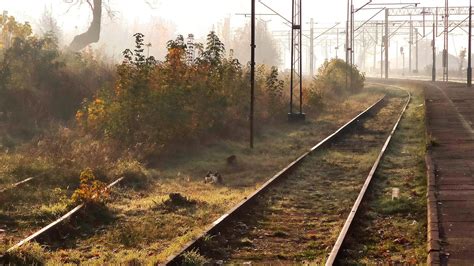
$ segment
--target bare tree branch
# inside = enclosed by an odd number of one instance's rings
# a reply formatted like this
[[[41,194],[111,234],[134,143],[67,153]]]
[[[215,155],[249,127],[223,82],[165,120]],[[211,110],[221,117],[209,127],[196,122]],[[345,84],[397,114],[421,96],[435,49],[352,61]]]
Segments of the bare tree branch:
[[[91,1],[90,3],[90,0],[86,0],[86,1],[89,5],[92,11],[94,10],[94,6],[93,8]]]
[[[100,38],[101,21],[102,15],[102,0],[93,0],[93,8],[92,6],[93,17],[92,21],[87,31],[79,35],[75,36],[68,48],[72,51],[78,51],[84,48],[88,45],[92,43],[98,42]],[[89,0],[86,1],[89,2]]]
[[[100,37],[102,10],[105,9],[109,18],[113,20],[117,13],[110,7],[110,0],[63,0],[64,2],[72,4],[71,7],[80,4],[87,3],[91,9],[93,14],[93,18],[91,23],[87,31],[79,35],[75,36],[73,40],[69,46],[69,49],[73,51],[78,51],[84,48],[88,45],[99,41]],[[159,2],[159,0],[145,0],[146,3],[150,8],[155,9]]]

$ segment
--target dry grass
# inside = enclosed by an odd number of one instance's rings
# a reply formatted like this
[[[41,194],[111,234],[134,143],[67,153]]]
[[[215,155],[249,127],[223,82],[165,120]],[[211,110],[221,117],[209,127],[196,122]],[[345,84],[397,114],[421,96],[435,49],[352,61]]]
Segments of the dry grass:
[[[426,182],[424,161],[425,145],[424,111],[422,90],[414,88],[410,90],[413,95],[413,101],[407,111],[392,141],[373,182],[368,203],[364,204],[363,215],[358,218],[358,224],[354,228],[354,234],[348,240],[340,264],[423,264],[426,260]],[[392,188],[400,188],[400,199],[392,201]]]
[[[288,163],[359,112],[363,110],[381,96],[381,92],[371,90],[351,97],[341,103],[328,104],[326,110],[304,124],[298,125],[278,124],[258,133],[255,150],[248,149],[245,141],[222,141],[200,146],[199,148],[176,153],[170,158],[160,161],[155,168],[146,169],[141,165],[124,162],[120,163],[125,170],[115,169],[113,174],[133,172],[132,177],[142,176],[122,187],[118,188],[112,193],[108,209],[111,219],[93,224],[86,224],[87,230],[80,229],[81,224],[63,240],[43,243],[60,248],[44,252],[43,257],[50,263],[75,263],[87,261],[92,264],[121,263],[137,261],[149,263],[163,261],[200,233],[207,225],[233,206]],[[11,206],[6,216],[12,218],[12,223],[7,226],[6,242],[11,242],[18,239],[29,231],[45,224],[50,218],[38,221],[39,217],[50,217],[59,213],[64,203],[49,192],[60,186],[66,195],[71,195],[71,189],[67,189],[68,183],[63,183],[54,185],[40,185],[44,192],[32,186],[26,186],[20,190],[32,194],[28,198],[18,197],[9,201]],[[171,211],[162,206],[170,193],[178,192],[197,202],[194,206],[181,207]],[[224,181],[222,185],[205,184],[203,180],[206,173],[210,171],[217,171],[223,175]],[[236,155],[238,162],[234,165],[227,165],[226,158],[231,155]],[[27,211],[32,208],[43,210],[41,214],[32,214]],[[20,226],[25,220],[25,214],[29,215],[26,223]],[[15,207],[20,201],[22,208]]]
[[[397,117],[402,101],[398,98],[393,98],[388,101],[388,106],[380,110],[377,116],[364,122],[358,126],[358,132],[351,131],[342,139],[332,146],[316,152],[309,157],[279,185],[272,188],[256,202],[256,206],[251,208],[242,219],[237,220],[225,231],[219,236],[215,237],[215,243],[211,244],[212,248],[202,247],[203,255],[210,258],[238,264],[248,261],[267,264],[294,263],[310,262],[316,264],[323,263],[334,242],[371,167],[381,148],[386,137]],[[375,138],[367,138],[368,135],[375,135]]]

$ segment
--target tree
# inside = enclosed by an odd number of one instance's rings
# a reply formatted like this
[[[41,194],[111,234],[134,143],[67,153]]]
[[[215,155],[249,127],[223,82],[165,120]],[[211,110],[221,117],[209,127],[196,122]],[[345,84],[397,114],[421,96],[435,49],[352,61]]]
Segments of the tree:
[[[268,92],[272,98],[277,98],[282,97],[283,93],[284,82],[278,78],[279,72],[278,73],[278,68],[274,66],[272,66],[269,74],[266,79],[266,87]]]
[[[72,51],[79,51],[86,47],[90,44],[98,42],[100,40],[102,15],[104,8],[109,17],[114,17],[114,13],[108,4],[109,0],[64,0],[64,1],[75,4],[79,4],[87,3],[90,8],[92,12],[93,17],[90,25],[87,31],[74,37],[74,38],[68,48]],[[144,2],[151,8],[155,10],[156,0],[149,0]]]
[[[32,34],[32,29],[28,22],[23,23],[18,23],[13,16],[6,16],[0,15],[0,49],[7,49],[11,47],[14,39],[16,38],[25,39]]]
[[[207,45],[203,55],[205,59],[209,62],[212,67],[216,67],[222,64],[223,57],[224,59],[225,48],[224,44],[220,41],[219,37],[216,35],[214,31],[212,31],[208,34],[207,39]]]
[[[14,127],[20,129],[27,124],[26,128],[32,128],[37,126],[52,116],[62,112],[55,112],[60,102],[56,101],[59,97],[53,98],[59,93],[61,72],[59,70],[62,64],[58,59],[59,55],[55,39],[47,36],[40,39],[33,36],[20,37],[16,36],[9,48],[5,50],[0,63],[0,112],[8,114],[6,122],[12,125],[15,121]]]
[[[277,116],[281,114],[281,110],[284,110],[284,102],[283,91],[285,86],[284,81],[279,79],[279,72],[277,67],[272,66],[269,72],[266,76],[265,81],[266,92],[268,95],[268,106],[267,108],[269,112],[269,116]]]
[[[103,0],[93,0],[93,4],[90,0],[85,0],[87,3],[90,7],[92,11],[93,17],[92,21],[87,31],[74,37],[74,38],[70,45],[69,44],[69,49],[73,51],[78,51],[84,48],[88,45],[92,43],[98,42],[100,38],[101,23],[102,15],[102,8]],[[84,0],[77,0],[82,3]]]
[[[52,36],[60,42],[62,36],[62,32],[58,24],[56,19],[53,17],[52,10],[50,9],[45,8],[41,17],[38,22],[39,22],[39,26],[41,33],[42,37],[47,35]]]
[[[359,71],[356,66],[352,66],[340,59],[333,59],[329,60],[326,60],[323,64],[318,70],[316,77],[316,79],[313,83],[313,91],[319,94],[321,93],[325,95],[330,94],[334,95],[339,96],[349,93],[354,93],[358,92],[363,89],[365,80],[365,75]],[[346,75],[353,76],[352,85],[350,81],[346,91]]]
[[[258,21],[256,28],[256,55],[257,55],[256,59],[257,63],[266,65],[271,66],[276,66],[280,65],[280,53],[278,48],[276,42],[271,33],[268,29],[265,22]],[[250,51],[249,47],[250,39],[250,24],[248,23],[243,27],[237,30],[232,43],[230,44],[230,48],[234,50],[236,59],[237,58],[242,62],[246,62],[250,61]]]

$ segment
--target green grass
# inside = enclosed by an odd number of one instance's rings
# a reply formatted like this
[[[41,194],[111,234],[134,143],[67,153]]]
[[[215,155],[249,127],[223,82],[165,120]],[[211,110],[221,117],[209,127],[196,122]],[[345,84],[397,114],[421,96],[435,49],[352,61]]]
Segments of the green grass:
[[[75,263],[94,260],[92,264],[138,262],[147,263],[162,262],[186,243],[201,233],[204,228],[257,188],[261,184],[299,155],[378,99],[382,95],[378,92],[367,91],[326,108],[324,112],[318,114],[302,125],[290,125],[286,123],[277,123],[258,133],[255,149],[249,150],[247,140],[233,140],[215,141],[195,147],[181,148],[174,154],[156,161],[150,168],[126,158],[97,174],[101,179],[108,180],[114,176],[126,175],[128,179],[124,183],[113,190],[107,205],[107,217],[82,224],[77,223],[78,229],[70,233],[66,242],[52,240],[46,244],[59,245],[59,249],[42,253],[48,263]],[[62,194],[68,198],[77,184],[80,167],[76,166],[68,173],[50,163],[50,159],[44,159],[44,170],[39,171],[48,182],[21,188],[21,195],[10,201],[10,206],[21,201],[21,207],[10,208],[5,214],[14,220],[7,230],[18,230],[15,234],[7,233],[7,240],[13,242],[25,236],[27,232],[37,228],[66,211]],[[169,210],[162,208],[162,202],[166,200],[170,193],[180,193],[198,203],[194,206]],[[217,171],[222,174],[224,181],[222,185],[204,184],[204,177],[207,171]],[[28,156],[27,155],[4,154],[4,159],[11,161],[4,167],[4,173],[15,178],[19,178],[10,170],[16,168],[13,156]],[[237,158],[236,165],[228,165],[225,158],[234,154]],[[61,196],[52,192],[57,188],[61,188]],[[29,209],[41,210],[30,215]],[[96,153],[91,159],[98,157],[101,153]],[[104,158],[96,158],[100,163]],[[54,171],[49,169],[57,169],[57,176]],[[25,162],[32,161],[26,157]]]
[[[254,206],[248,209],[241,219],[236,220],[222,233],[222,237],[216,237],[214,246],[220,247],[217,255],[214,249],[201,248],[202,255],[217,260],[223,260],[227,263],[241,263],[250,260],[257,264],[300,263],[320,264],[324,262],[328,253],[332,247],[359,191],[391,128],[397,117],[395,110],[400,110],[402,103],[401,98],[390,98],[387,106],[380,110],[380,115],[362,123],[357,133],[351,131],[335,145],[317,151],[303,161],[299,167],[281,181],[278,186],[271,187],[267,193],[258,199]],[[367,139],[367,135],[375,135],[379,137]],[[242,245],[243,241],[250,245]],[[245,224],[244,229],[239,224]]]
[[[353,232],[346,241],[342,258],[340,263],[345,264],[423,264],[426,260],[426,183],[424,159],[426,144],[425,139],[423,95],[420,88],[411,88],[413,99],[393,138],[370,187],[367,199],[361,210],[363,214],[357,217]],[[400,199],[391,200],[392,188],[400,188]]]
[[[28,243],[23,246],[5,255],[3,259],[7,265],[43,265],[47,261],[44,257],[45,250],[37,243]]]
[[[183,254],[182,257],[183,258],[182,265],[191,266],[205,265],[206,264],[210,261],[201,255],[196,251],[188,251]]]

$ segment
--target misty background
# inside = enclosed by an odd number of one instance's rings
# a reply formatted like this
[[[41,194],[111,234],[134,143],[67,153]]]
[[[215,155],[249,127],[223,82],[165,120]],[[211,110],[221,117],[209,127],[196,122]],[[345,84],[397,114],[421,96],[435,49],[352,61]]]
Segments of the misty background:
[[[134,1],[116,0],[107,0],[103,15],[100,41],[91,46],[107,55],[112,62],[119,62],[122,58],[122,51],[133,46],[133,33],[140,32],[145,34],[145,42],[152,45],[147,47],[147,54],[152,55],[161,60],[166,55],[166,42],[180,34],[185,37],[193,33],[197,42],[205,42],[206,35],[211,31],[215,31],[225,44],[228,54],[232,49],[232,54],[245,64],[249,59],[249,17],[244,15],[250,13],[250,1],[236,0],[203,0],[199,1],[183,0],[138,0]],[[53,26],[58,28],[60,46],[67,46],[75,36],[87,30],[92,19],[92,13],[87,3],[79,4],[74,0],[45,0],[41,1],[27,0],[0,0],[0,11],[4,10],[16,17],[18,21],[29,21],[36,34],[41,34]],[[283,69],[289,68],[288,34],[290,29],[279,16],[259,16],[257,32],[257,59],[258,63],[278,66]],[[303,1],[303,30],[309,30],[309,20],[313,18],[317,28],[331,27],[336,21],[341,23],[339,27],[344,28],[346,17],[346,0],[335,0],[333,1]],[[336,57],[335,40],[322,40],[316,43],[315,52],[316,67],[322,64],[325,59]],[[449,51],[455,63],[461,50],[467,46],[467,34],[457,28],[450,38]],[[398,52],[401,46],[407,51],[407,38],[401,37],[391,41],[390,51],[391,55],[391,65],[401,68],[402,61]],[[273,0],[262,1],[287,18],[291,19],[291,1]],[[429,59],[431,39],[420,41],[420,68],[422,69],[431,63]],[[444,0],[428,1],[408,1],[422,6],[444,6]],[[376,11],[368,10],[356,14],[355,20],[365,20],[372,16]],[[450,6],[464,6],[470,3],[466,0],[450,0]],[[257,2],[257,13],[272,13],[268,9]],[[368,64],[361,52],[355,61],[360,65]],[[339,57],[343,56],[344,34],[339,42]],[[304,55],[305,71],[308,71],[309,57]],[[373,1],[379,3],[403,3],[407,1]],[[439,52],[442,48],[442,35],[437,39]],[[355,0],[355,7],[363,5],[366,1]],[[383,20],[383,12],[373,19]],[[309,54],[306,44],[302,53]]]

